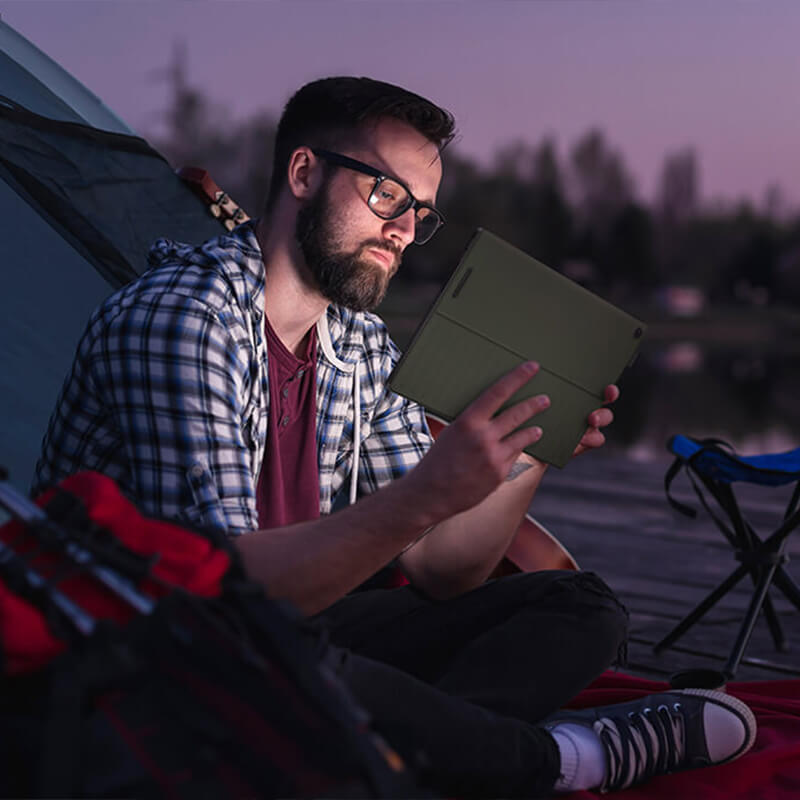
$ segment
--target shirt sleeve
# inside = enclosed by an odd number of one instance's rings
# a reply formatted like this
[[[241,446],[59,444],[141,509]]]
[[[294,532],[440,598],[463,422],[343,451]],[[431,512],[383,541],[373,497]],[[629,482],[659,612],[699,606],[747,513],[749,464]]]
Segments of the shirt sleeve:
[[[380,347],[380,356],[366,359],[367,371],[366,380],[371,383],[371,390],[379,389],[378,401],[370,423],[370,434],[361,442],[361,455],[359,467],[359,493],[370,493],[399,478],[415,467],[432,445],[433,440],[426,421],[424,408],[418,404],[393,392],[387,382],[393,368],[400,356],[399,351],[387,334]]]
[[[250,422],[245,418],[251,375],[257,374],[252,364],[254,355],[243,324],[191,296],[167,292],[137,298],[136,304],[119,310],[106,324],[93,343],[91,372],[98,392],[105,397],[130,464],[132,489],[145,511],[235,533],[258,527],[252,466],[256,447]]]

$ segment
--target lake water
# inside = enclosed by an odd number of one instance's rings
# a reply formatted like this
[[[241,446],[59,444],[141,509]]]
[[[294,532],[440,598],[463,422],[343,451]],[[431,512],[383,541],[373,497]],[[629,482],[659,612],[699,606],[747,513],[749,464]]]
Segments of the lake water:
[[[675,433],[701,437],[716,437],[728,441],[744,454],[785,451],[800,446],[800,357],[791,354],[757,350],[706,348],[696,342],[661,343],[645,347],[638,361],[621,380],[623,395],[616,409],[617,417],[611,436],[613,443],[634,458],[648,460],[663,453],[666,440]]]
[[[624,373],[620,382],[622,395],[615,407],[616,420],[608,433],[608,450],[641,462],[664,458],[666,440],[674,434],[726,439],[744,454],[785,451],[800,446],[800,334],[791,314],[792,325],[785,325],[785,315],[733,310],[696,320],[664,319],[651,325],[635,364]],[[395,340],[403,347],[408,343],[424,312],[435,297],[436,290],[421,290],[390,295],[382,310]],[[637,316],[651,320],[646,311]]]

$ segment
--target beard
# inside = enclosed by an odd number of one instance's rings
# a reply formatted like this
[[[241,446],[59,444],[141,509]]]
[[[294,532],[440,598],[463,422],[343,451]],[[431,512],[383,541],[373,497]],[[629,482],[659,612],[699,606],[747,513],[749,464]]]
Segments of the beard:
[[[374,310],[384,298],[390,280],[400,265],[401,249],[383,239],[371,239],[363,241],[356,250],[351,252],[344,251],[340,245],[344,225],[336,223],[328,199],[328,185],[327,180],[315,195],[298,213],[295,228],[295,237],[316,286],[323,296],[331,302],[357,312]],[[392,259],[392,263],[388,269],[369,261],[366,257],[367,249],[377,249],[387,253]]]

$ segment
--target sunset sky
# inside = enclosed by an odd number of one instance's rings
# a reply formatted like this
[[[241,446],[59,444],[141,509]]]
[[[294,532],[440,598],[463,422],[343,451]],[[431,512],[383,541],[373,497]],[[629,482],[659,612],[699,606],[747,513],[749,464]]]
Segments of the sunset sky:
[[[152,0],[0,0],[1,17],[74,74],[142,134],[154,131],[167,102],[167,85],[157,74],[169,64],[176,41],[186,42],[190,80],[236,117],[264,108],[277,112],[293,90],[307,80],[330,74],[364,74],[404,85],[452,109],[459,122],[461,151],[487,162],[495,148],[519,137],[533,143],[553,134],[563,155],[589,126],[601,126],[611,143],[622,151],[635,178],[641,199],[651,199],[665,154],[693,144],[702,160],[702,198],[734,201],[744,196],[761,205],[767,185],[778,182],[795,208],[800,202],[800,3],[795,0],[538,0],[289,0],[285,2]]]

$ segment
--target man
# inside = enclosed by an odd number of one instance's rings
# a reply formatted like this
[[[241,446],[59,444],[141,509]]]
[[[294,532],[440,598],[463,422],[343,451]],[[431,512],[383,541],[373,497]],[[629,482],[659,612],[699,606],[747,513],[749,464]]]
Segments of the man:
[[[732,698],[714,693],[666,695],[648,703],[586,715],[561,713],[544,727],[538,725],[610,664],[625,644],[626,614],[606,585],[592,574],[543,572],[484,583],[501,559],[544,474],[545,466],[521,452],[543,434],[539,427],[519,427],[550,404],[542,395],[498,411],[537,371],[536,363],[523,364],[477,398],[433,443],[421,408],[387,390],[386,381],[398,355],[381,321],[368,311],[379,303],[407,245],[426,242],[444,220],[434,204],[442,173],[440,151],[453,137],[453,117],[419,96],[371,79],[332,78],[305,85],[288,103],[278,127],[272,184],[262,219],[196,248],[160,240],[150,254],[154,269],[107,300],[92,317],[50,423],[37,469],[38,488],[79,469],[99,469],[112,477],[148,512],[226,529],[237,541],[249,572],[276,597],[287,599],[328,627],[339,672],[388,738],[409,758],[424,750],[431,785],[448,794],[526,795],[591,787],[618,788],[663,771],[731,760],[751,746],[755,728],[750,710]],[[400,589],[350,593],[397,556],[411,586]],[[578,452],[601,445],[613,414],[606,407],[592,413]],[[329,514],[348,494],[352,505]],[[607,402],[617,399],[616,387],[607,388]]]

